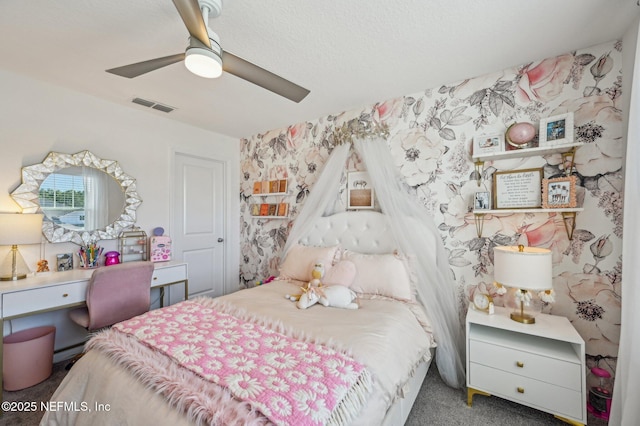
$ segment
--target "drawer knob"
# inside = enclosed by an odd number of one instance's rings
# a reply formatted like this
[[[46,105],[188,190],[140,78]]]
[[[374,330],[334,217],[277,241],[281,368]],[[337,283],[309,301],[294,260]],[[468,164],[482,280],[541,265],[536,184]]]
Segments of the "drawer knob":
[[[519,361],[517,361],[517,367],[522,368],[524,367],[524,363]]]
[[[524,388],[520,387],[518,387],[517,390],[517,392],[523,394],[524,392]]]
[[[157,280],[158,278],[157,277],[153,277],[153,280]]]
[[[65,293],[61,296],[65,297],[68,297],[68,293]]]

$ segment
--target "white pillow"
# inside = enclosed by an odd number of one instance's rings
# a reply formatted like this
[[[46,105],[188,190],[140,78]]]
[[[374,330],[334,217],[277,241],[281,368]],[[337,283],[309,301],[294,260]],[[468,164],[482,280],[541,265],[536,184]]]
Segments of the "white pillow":
[[[326,273],[336,261],[339,254],[339,246],[325,247],[307,246],[296,244],[290,248],[285,258],[283,263],[280,267],[280,278],[289,279],[308,282],[312,279],[311,274],[314,265],[319,262],[323,264]]]
[[[348,260],[352,262],[356,265],[357,273],[354,281],[350,288],[358,293],[381,295],[401,300],[413,300],[411,278],[408,266],[408,262],[401,256],[395,253],[383,254],[364,254],[351,251],[345,250],[342,256],[342,260]]]

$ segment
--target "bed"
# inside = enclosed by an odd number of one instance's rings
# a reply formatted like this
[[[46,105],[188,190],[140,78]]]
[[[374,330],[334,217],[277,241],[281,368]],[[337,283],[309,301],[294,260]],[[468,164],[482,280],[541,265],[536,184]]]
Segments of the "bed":
[[[147,317],[126,322],[93,337],[87,346],[87,352],[73,367],[50,400],[66,402],[62,409],[46,412],[40,424],[167,424],[176,425],[199,424],[292,424],[262,402],[248,403],[240,397],[251,390],[242,387],[238,393],[238,382],[229,383],[230,390],[212,383],[218,376],[202,364],[189,363],[193,357],[187,354],[182,366],[162,354],[164,333],[153,335],[143,344],[130,345],[131,335],[140,336],[145,326],[163,316],[174,325],[176,316],[216,312],[210,323],[229,323],[271,336],[270,342],[288,339],[286,344],[310,353],[310,346],[320,351],[303,359],[302,354],[293,353],[297,361],[282,372],[294,380],[300,395],[330,394],[321,415],[298,418],[297,424],[401,425],[405,422],[429,367],[436,346],[427,317],[418,303],[388,293],[392,276],[373,269],[373,265],[394,262],[396,246],[385,215],[371,211],[340,213],[319,219],[304,237],[299,240],[297,258],[291,249],[282,267],[281,277],[273,282],[213,299],[199,298],[149,312]],[[373,272],[382,283],[371,282],[377,294],[359,292],[357,310],[317,306],[301,310],[284,295],[299,293],[304,281],[296,276],[296,269],[309,270],[305,262],[313,262],[323,256],[335,264],[348,258],[361,267],[360,275],[370,280]],[[333,360],[352,374],[341,375],[341,379],[354,379],[329,389],[309,379],[316,370],[303,363],[316,356],[318,363],[330,364]],[[245,362],[261,368],[271,363],[257,356],[263,352],[261,345],[255,354],[243,352]],[[199,317],[189,325],[195,327],[211,327]],[[203,346],[202,352],[222,356],[212,349]],[[258,346],[257,342],[247,341],[245,347]],[[131,333],[114,343],[108,339],[119,338],[127,333]],[[311,390],[304,387],[307,381],[314,386]],[[389,263],[388,272],[398,264]],[[287,396],[294,391],[287,388]]]

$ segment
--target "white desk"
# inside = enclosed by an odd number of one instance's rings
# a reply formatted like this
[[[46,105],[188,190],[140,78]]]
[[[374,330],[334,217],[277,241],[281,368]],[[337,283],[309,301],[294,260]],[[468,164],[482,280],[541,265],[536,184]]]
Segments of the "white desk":
[[[84,305],[87,287],[94,269],[76,269],[69,271],[44,273],[16,281],[0,281],[0,329],[4,330],[4,320],[12,319],[41,313]],[[161,288],[161,305],[165,287],[177,284],[184,284],[184,299],[188,300],[188,275],[186,263],[173,261],[155,263],[150,288]],[[0,338],[0,385],[2,382],[2,342]]]

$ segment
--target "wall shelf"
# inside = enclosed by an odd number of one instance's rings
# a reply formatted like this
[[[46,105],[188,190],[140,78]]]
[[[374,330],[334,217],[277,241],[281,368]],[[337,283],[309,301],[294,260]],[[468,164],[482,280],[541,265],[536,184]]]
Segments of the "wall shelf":
[[[514,158],[522,157],[541,156],[558,152],[569,151],[585,144],[581,142],[574,142],[569,144],[564,144],[552,146],[518,149],[472,156],[473,162],[483,162],[493,160],[509,159]]]
[[[533,208],[529,209],[504,209],[484,210],[474,209],[473,211],[478,238],[482,237],[483,226],[485,217],[487,214],[498,215],[505,215],[517,213],[559,213],[562,215],[567,235],[569,240],[572,240],[575,227],[575,220],[577,212],[581,212],[585,208],[553,208],[549,209],[541,208]]]
[[[255,197],[259,197],[278,196],[284,196],[288,195],[288,192],[277,192],[273,193],[258,193],[250,194],[251,196]]]
[[[286,216],[258,216],[252,215],[251,217],[254,219],[287,219],[290,217]]]

